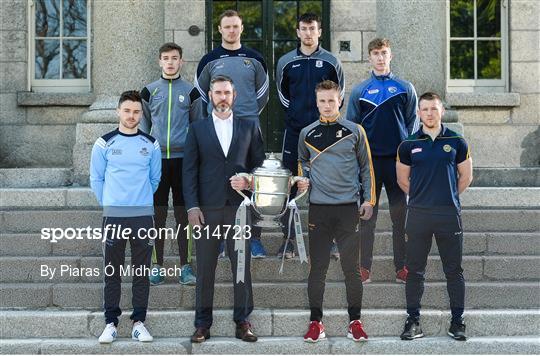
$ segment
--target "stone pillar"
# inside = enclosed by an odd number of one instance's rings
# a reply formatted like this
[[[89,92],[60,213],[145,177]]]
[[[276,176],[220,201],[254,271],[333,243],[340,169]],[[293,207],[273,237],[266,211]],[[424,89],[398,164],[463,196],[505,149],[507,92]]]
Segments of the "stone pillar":
[[[446,23],[447,19],[446,8],[446,1],[440,0],[377,0],[377,36],[390,38],[394,58],[392,62],[392,69],[396,74],[413,83],[419,95],[428,90],[436,92],[444,96],[446,88]]]
[[[92,4],[92,51],[91,55],[92,69],[92,85],[96,98],[95,102],[90,106],[89,111],[82,115],[76,127],[76,141],[73,152],[74,182],[83,185],[88,184],[88,172],[91,149],[94,142],[99,136],[115,127],[117,120],[115,110],[119,94],[126,90],[139,90],[146,84],[154,80],[159,70],[156,53],[164,38],[164,1],[130,0],[95,0]]]

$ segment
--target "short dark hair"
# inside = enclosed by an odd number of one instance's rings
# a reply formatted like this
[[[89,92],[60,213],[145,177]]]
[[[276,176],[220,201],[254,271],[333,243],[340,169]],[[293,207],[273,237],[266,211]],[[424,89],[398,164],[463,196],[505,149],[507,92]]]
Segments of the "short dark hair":
[[[182,49],[180,46],[173,42],[166,42],[168,43],[164,43],[159,49],[159,58],[161,58],[161,54],[165,52],[168,52],[173,50],[177,50],[179,53],[181,59],[183,54]]]
[[[221,26],[221,22],[224,17],[239,17],[242,23],[243,21],[241,16],[236,10],[228,9],[230,10],[226,10],[219,16],[219,20],[218,22],[219,26]]]
[[[218,75],[214,77],[213,77],[210,82],[210,90],[212,90],[213,86],[214,83],[221,82],[229,82],[234,90],[234,84],[233,80],[229,76],[223,75]]]
[[[376,38],[372,40],[371,40],[368,45],[368,55],[372,50],[377,49],[381,49],[382,47],[386,47],[390,48],[390,40],[386,38]]]
[[[297,26],[298,29],[300,25],[300,22],[309,23],[316,21],[318,25],[319,29],[321,25],[321,21],[320,18],[317,14],[308,12],[303,14],[298,17]]]
[[[316,85],[315,90],[316,93],[323,90],[334,90],[338,92],[339,94],[341,91],[341,89],[339,85],[333,81],[329,80],[324,80]]]
[[[120,98],[118,103],[118,107],[120,107],[123,102],[127,101],[140,102],[142,105],[142,99],[140,94],[139,91],[133,90],[123,92],[120,96]]]
[[[437,93],[431,92],[425,92],[419,97],[418,102],[418,106],[420,106],[420,102],[423,100],[429,101],[436,100],[438,100],[443,106],[443,102],[442,99]]]

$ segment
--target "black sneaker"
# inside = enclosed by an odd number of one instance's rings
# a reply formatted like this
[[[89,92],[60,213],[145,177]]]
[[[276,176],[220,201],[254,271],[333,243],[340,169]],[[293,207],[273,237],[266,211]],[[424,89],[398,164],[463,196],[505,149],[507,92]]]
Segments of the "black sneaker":
[[[419,321],[411,318],[407,318],[404,328],[404,330],[400,336],[401,340],[412,340],[414,339],[423,337],[424,335],[421,328]]]
[[[448,335],[452,337],[453,339],[461,341],[465,341],[467,339],[465,331],[466,327],[465,324],[461,323],[456,323],[452,322],[448,331]]]
[[[286,241],[284,240],[281,246],[278,251],[277,255],[278,259],[283,257],[283,253],[285,253],[285,259],[291,259],[295,257],[295,255],[294,240],[290,240],[288,241],[286,250],[285,252],[285,247]]]

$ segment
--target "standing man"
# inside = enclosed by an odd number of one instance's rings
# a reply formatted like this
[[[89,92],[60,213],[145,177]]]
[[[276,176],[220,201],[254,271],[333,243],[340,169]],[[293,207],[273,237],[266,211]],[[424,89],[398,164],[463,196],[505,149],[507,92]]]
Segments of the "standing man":
[[[188,222],[182,190],[182,163],[184,155],[184,146],[190,122],[198,119],[202,114],[202,106],[199,92],[188,82],[182,79],[180,75],[182,64],[182,48],[175,43],[165,43],[159,49],[159,64],[162,71],[161,78],[143,88],[141,94],[143,101],[143,118],[141,122],[141,129],[148,134],[152,133],[161,144],[162,160],[162,174],[159,186],[154,195],[155,215],[155,224],[157,229],[165,228],[166,223],[170,192],[172,188],[174,212],[177,228],[181,231],[187,226]],[[177,239],[180,260],[181,272],[178,283],[192,285],[196,284],[196,278],[189,263],[190,259],[189,255],[191,240],[186,236]],[[164,245],[165,239],[159,234],[155,242],[155,258],[152,275],[149,282],[153,285],[164,283],[164,273],[159,273],[162,269],[164,257]]]
[[[326,274],[329,266],[332,239],[336,241],[341,257],[341,264],[345,280],[349,316],[350,320],[347,336],[355,341],[368,340],[360,319],[363,289],[358,266],[360,242],[358,231],[359,219],[367,219],[371,217],[375,200],[374,178],[369,145],[365,132],[362,127],[340,117],[339,108],[341,104],[341,88],[334,82],[327,80],[316,85],[317,107],[320,113],[320,119],[304,128],[300,133],[298,149],[298,156],[302,175],[309,179],[298,183],[298,191],[304,191],[311,184],[309,215],[309,235],[310,269],[308,280],[308,294],[311,313],[309,328],[303,339],[307,342],[316,342],[326,337],[322,321],[323,313],[322,308]],[[362,185],[358,178],[362,178]]]
[[[218,29],[222,37],[222,44],[204,56],[199,63],[194,83],[207,106],[209,113],[213,110],[207,94],[209,90],[211,80],[218,75],[225,75],[233,80],[238,94],[234,104],[233,110],[236,118],[252,120],[259,124],[259,115],[269,100],[269,81],[267,67],[261,54],[254,50],[241,45],[241,35],[243,31],[242,19],[238,12],[230,9],[220,15]],[[260,240],[261,228],[254,228],[252,242],[252,258],[262,258],[266,256],[266,252]],[[223,244],[221,248],[223,252]]]
[[[276,71],[276,83],[279,96],[282,106],[285,111],[285,130],[282,151],[282,159],[285,167],[291,171],[294,176],[298,175],[298,149],[299,135],[301,130],[319,119],[319,111],[317,110],[315,90],[316,85],[325,80],[330,80],[338,84],[342,89],[338,97],[343,101],[345,81],[340,61],[331,53],[320,47],[319,42],[322,33],[320,18],[314,13],[305,13],[299,17],[296,30],[300,43],[298,47],[284,55],[279,59]],[[278,256],[285,254],[285,258],[293,258],[295,254],[293,243],[286,244],[288,230],[289,212],[281,219],[284,226],[284,241],[278,252]],[[296,195],[296,186],[291,193],[291,198]]]
[[[390,69],[390,64],[392,57],[389,39],[376,38],[368,44],[369,61],[372,67],[371,77],[353,88],[351,93],[347,111],[347,119],[362,125],[366,132],[371,148],[375,172],[376,202],[372,218],[367,221],[361,223],[361,266],[360,271],[363,284],[371,282],[371,269],[373,257],[373,248],[379,201],[383,183],[388,197],[392,228],[393,248],[396,282],[405,283],[407,275],[407,268],[405,264],[405,245],[404,232],[406,201],[406,197],[397,184],[395,165],[397,147],[407,137],[418,129],[419,123],[416,113],[417,98],[415,90],[412,84],[395,76]]]
[[[106,327],[99,338],[99,343],[111,343],[116,339],[117,333],[118,318],[121,314],[120,304],[121,290],[120,266],[124,266],[125,258],[126,238],[130,240],[131,254],[131,268],[143,270],[142,275],[134,272],[132,286],[132,301],[133,311],[130,318],[133,322],[132,339],[147,342],[154,340],[144,325],[148,306],[150,265],[154,240],[147,238],[147,231],[153,227],[153,194],[159,185],[161,170],[161,153],[158,141],[137,129],[142,115],[142,101],[138,91],[128,91],[121,94],[117,110],[119,118],[119,127],[96,140],[92,150],[90,170],[90,185],[99,203],[103,208],[104,297],[104,303]]]
[[[209,331],[213,321],[213,303],[215,276],[220,242],[225,241],[232,269],[234,290],[234,312],[233,317],[236,324],[236,337],[244,341],[253,342],[258,338],[253,334],[248,318],[253,309],[253,298],[250,269],[250,257],[245,258],[245,273],[243,282],[237,280],[237,268],[238,256],[233,238],[236,212],[243,198],[235,191],[249,188],[249,182],[244,178],[238,177],[235,173],[248,172],[261,165],[265,158],[263,142],[259,126],[255,121],[238,119],[231,109],[237,94],[231,78],[219,75],[212,79],[208,95],[213,107],[212,114],[206,119],[195,122],[191,125],[187,138],[183,171],[183,188],[189,221],[195,230],[201,231],[201,236],[196,241],[197,274],[195,324],[196,330],[191,340],[198,343],[203,342],[211,336]],[[250,240],[246,240],[246,256],[250,254]],[[217,229],[219,237],[214,233]]]
[[[444,111],[441,98],[437,94],[428,92],[420,96],[418,113],[423,124],[422,128],[399,146],[396,166],[398,182],[402,190],[409,195],[406,230],[407,238],[407,264],[409,271],[406,283],[406,300],[408,316],[401,339],[410,340],[424,336],[420,324],[420,303],[424,289],[424,274],[434,234],[446,278],[452,317],[448,334],[456,340],[466,340],[465,327],[462,316],[464,311],[465,287],[462,265],[463,234],[461,216],[461,208],[459,196],[472,182],[472,162],[467,144],[463,137],[440,124]]]

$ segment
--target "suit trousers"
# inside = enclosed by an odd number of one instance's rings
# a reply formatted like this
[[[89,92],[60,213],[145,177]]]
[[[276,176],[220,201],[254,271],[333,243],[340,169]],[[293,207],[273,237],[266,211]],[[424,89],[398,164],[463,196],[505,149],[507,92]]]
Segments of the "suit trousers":
[[[197,272],[195,317],[195,327],[211,328],[213,320],[213,305],[215,278],[220,242],[224,239],[228,255],[231,263],[232,277],[234,289],[234,298],[233,321],[238,324],[246,321],[253,310],[253,297],[250,266],[251,256],[250,239],[246,240],[245,257],[246,255],[244,282],[236,283],[237,255],[234,249],[235,240],[233,238],[234,232],[235,216],[238,206],[227,205],[220,209],[202,209],[207,229],[203,229],[199,238],[194,237],[196,246]],[[220,237],[213,233],[219,229]],[[227,233],[227,225],[231,226]]]

